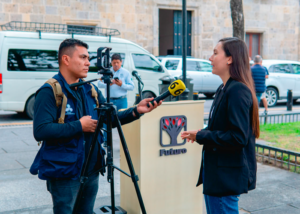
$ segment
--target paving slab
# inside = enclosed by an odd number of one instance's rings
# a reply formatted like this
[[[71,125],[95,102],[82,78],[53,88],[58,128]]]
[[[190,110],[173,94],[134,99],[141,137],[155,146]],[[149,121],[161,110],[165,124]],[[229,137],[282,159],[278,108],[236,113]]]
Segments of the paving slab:
[[[28,146],[27,144],[20,140],[21,141],[16,141],[5,144],[1,143],[1,148],[8,153],[15,153],[31,151],[38,151],[39,147],[38,146],[34,147],[32,146]]]
[[[0,214],[53,214],[52,205],[43,205],[45,206],[31,207],[25,208],[8,211],[0,212]],[[111,200],[110,196],[107,196],[103,197],[97,197],[95,203],[95,209],[97,209],[103,206],[109,205],[111,204]],[[115,203],[117,207],[120,203],[120,196],[121,195],[117,194],[115,196]],[[242,214],[241,212],[240,214]]]
[[[277,183],[284,183],[294,181],[300,181],[300,175],[286,170],[268,165],[264,165],[260,163],[258,163],[259,166],[257,174],[257,185],[271,185]]]
[[[7,156],[7,153],[4,153],[0,155],[0,172],[6,170],[12,170],[19,169],[23,169],[24,167],[16,161],[14,160],[8,160],[6,156]]]
[[[29,146],[33,146],[38,148],[39,150],[38,142],[34,139],[22,139],[23,142]]]
[[[268,209],[258,211],[254,212],[252,212],[250,213],[257,214],[298,214],[300,213],[300,209],[287,205],[282,206],[276,207],[275,207]]]

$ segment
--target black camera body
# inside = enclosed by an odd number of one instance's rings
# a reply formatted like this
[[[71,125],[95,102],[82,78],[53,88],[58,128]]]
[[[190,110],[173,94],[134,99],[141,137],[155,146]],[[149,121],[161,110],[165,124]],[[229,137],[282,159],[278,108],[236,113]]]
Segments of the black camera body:
[[[110,51],[113,49],[109,47],[101,47],[97,49],[97,66],[99,69],[98,75],[99,74],[103,74],[108,72],[109,71],[110,71],[111,66]]]

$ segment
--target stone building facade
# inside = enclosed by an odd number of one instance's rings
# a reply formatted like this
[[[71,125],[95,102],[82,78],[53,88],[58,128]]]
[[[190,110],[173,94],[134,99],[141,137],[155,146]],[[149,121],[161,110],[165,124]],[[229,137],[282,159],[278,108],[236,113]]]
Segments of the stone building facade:
[[[182,0],[0,0],[0,25],[10,21],[39,22],[69,24],[90,25],[118,29],[121,33],[120,37],[130,40],[140,45],[155,55],[159,55],[161,46],[159,33],[160,25],[159,14],[166,10],[181,11],[181,4]],[[259,53],[266,59],[281,59],[300,60],[299,47],[299,18],[299,0],[244,0],[245,29],[248,34],[248,39],[254,35],[253,38],[259,37],[258,46]],[[230,5],[230,0],[187,0],[187,8],[191,13],[191,55],[200,58],[208,58],[211,54],[214,46],[220,38],[232,36],[232,27]]]

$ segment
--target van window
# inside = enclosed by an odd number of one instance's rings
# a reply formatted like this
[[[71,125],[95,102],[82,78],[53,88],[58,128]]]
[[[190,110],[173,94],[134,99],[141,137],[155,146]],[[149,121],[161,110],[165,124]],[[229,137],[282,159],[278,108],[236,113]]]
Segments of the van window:
[[[132,54],[132,57],[134,62],[135,68],[140,69],[149,70],[157,72],[161,72],[161,68],[160,64],[153,59],[153,58],[146,54]]]
[[[10,71],[30,71],[30,72],[34,71],[57,72],[59,68],[58,61],[58,51],[52,50],[41,50],[19,49],[9,49],[8,54],[7,69]]]
[[[167,60],[165,64],[165,67],[169,70],[176,70],[178,66],[179,62],[179,60]]]
[[[91,63],[89,68],[89,72],[98,72],[99,70],[99,68],[97,66],[97,52],[89,52],[90,62]],[[120,55],[122,59],[122,67],[124,66],[125,60],[125,53],[118,53],[116,54],[120,54]],[[115,55],[115,52],[111,52],[110,55],[111,58],[114,53]]]

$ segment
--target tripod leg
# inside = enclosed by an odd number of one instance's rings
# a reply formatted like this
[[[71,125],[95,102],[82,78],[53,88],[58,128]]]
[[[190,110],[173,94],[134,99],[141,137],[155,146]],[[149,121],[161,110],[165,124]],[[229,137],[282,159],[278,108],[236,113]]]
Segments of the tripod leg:
[[[138,177],[135,173],[135,172],[130,155],[125,138],[121,127],[121,124],[117,116],[117,115],[114,114],[114,120],[117,121],[117,127],[119,135],[122,145],[125,155],[127,161],[131,176],[137,195],[141,209],[143,214],[146,214],[146,212],[145,208],[141,194],[137,181],[138,181]]]
[[[112,112],[114,109],[111,105],[110,110],[111,111],[107,111],[107,152],[107,166],[108,174],[107,179],[110,184],[111,194],[111,202],[112,214],[115,214],[115,204],[114,185],[114,176],[113,157],[113,149],[112,130],[112,122],[111,118]]]
[[[92,154],[95,148],[96,142],[97,144],[97,140],[101,127],[102,129],[103,123],[103,119],[100,117],[98,121],[95,133],[93,137],[89,153],[86,161],[83,166],[80,179],[80,186],[76,199],[73,210],[72,214],[77,214],[79,207],[80,202],[84,188],[85,183],[88,179],[87,174],[88,176],[88,167],[91,160]]]

